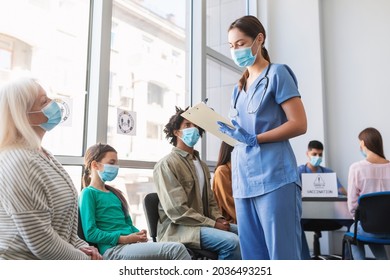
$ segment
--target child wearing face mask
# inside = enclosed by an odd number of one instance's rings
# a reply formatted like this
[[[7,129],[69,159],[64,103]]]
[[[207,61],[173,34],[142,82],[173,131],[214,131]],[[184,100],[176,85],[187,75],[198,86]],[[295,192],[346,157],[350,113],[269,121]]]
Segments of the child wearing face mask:
[[[121,192],[114,187],[107,185],[106,182],[112,181],[116,178],[119,169],[117,153],[114,148],[106,144],[98,144],[90,147],[86,152],[85,157],[85,170],[83,180],[83,189],[80,195],[79,200],[80,215],[83,231],[86,241],[96,244],[100,252],[104,259],[117,260],[160,260],[189,259],[191,258],[187,250],[183,244],[174,242],[162,242],[156,243],[148,241],[146,230],[138,230],[133,224],[129,212],[129,208],[126,200]]]

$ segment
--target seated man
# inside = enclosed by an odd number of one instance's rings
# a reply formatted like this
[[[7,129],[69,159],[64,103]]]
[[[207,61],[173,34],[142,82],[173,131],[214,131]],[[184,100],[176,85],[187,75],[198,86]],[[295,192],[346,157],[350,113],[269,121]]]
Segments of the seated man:
[[[328,168],[324,167],[320,165],[322,161],[323,152],[324,148],[322,143],[316,140],[313,140],[309,142],[308,147],[306,154],[309,160],[307,163],[300,166],[298,168],[299,175],[301,180],[302,180],[302,173],[333,173],[334,171]],[[337,177],[337,182],[338,194],[341,195],[347,195],[346,191],[340,182],[338,178]]]
[[[171,152],[157,163],[154,168],[154,179],[161,205],[160,214],[161,225],[158,227],[158,241],[173,241],[180,242],[191,248],[213,251],[218,254],[218,259],[241,259],[239,242],[236,225],[228,223],[222,215],[214,198],[210,183],[211,176],[207,165],[199,157],[199,153],[193,148],[204,131],[180,115],[185,111],[176,107],[176,114],[171,117],[164,130],[166,137],[174,147]]]
[[[300,165],[298,168],[299,175],[302,182],[302,173],[333,173],[334,171],[328,168],[324,167],[320,165],[322,161],[323,153],[324,148],[322,143],[316,140],[309,141],[308,148],[306,154],[309,160],[306,164]],[[306,259],[310,259],[309,247],[308,246],[305,234],[302,228],[302,258],[308,260]],[[346,195],[347,193],[346,191],[337,177],[337,186],[339,195]]]

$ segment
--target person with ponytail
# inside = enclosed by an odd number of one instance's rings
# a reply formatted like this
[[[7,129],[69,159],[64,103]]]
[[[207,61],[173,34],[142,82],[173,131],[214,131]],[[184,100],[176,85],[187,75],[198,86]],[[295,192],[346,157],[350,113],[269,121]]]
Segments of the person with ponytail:
[[[243,259],[301,259],[301,184],[297,168],[297,163],[289,139],[306,133],[307,127],[306,115],[298,88],[297,78],[288,65],[272,63],[268,52],[265,46],[266,32],[260,21],[255,16],[243,16],[232,23],[228,29],[228,40],[233,61],[240,67],[245,67],[245,71],[233,90],[229,116],[234,127],[218,121],[220,131],[237,140],[239,144],[235,145],[232,155],[231,163],[232,167],[232,182],[242,255]]]
[[[99,251],[103,256],[103,259],[118,260],[187,260],[192,259],[184,245],[180,243],[170,242],[148,242],[147,230],[138,230],[133,224],[129,212],[129,208],[126,200],[123,194],[117,188],[107,185],[106,182],[115,180],[119,170],[117,153],[115,149],[109,145],[98,143],[87,149],[84,160],[85,164],[85,169],[83,179],[83,188],[80,194],[79,201],[80,214],[83,231],[86,241],[97,244]]]
[[[358,205],[358,198],[363,194],[386,191],[390,191],[390,161],[386,159],[384,152],[382,136],[378,130],[372,127],[368,127],[360,132],[358,136],[360,147],[360,152],[364,158],[363,160],[353,163],[349,168],[347,196],[348,208],[353,218]],[[376,259],[388,259],[384,245],[369,244],[369,246]],[[358,260],[365,259],[365,250],[364,245],[360,244],[361,245],[352,245],[352,254],[354,259]],[[371,238],[372,234],[365,233],[359,222],[358,227],[358,235],[366,235]],[[390,238],[390,235],[379,235],[375,234],[374,237],[379,238]],[[353,231],[354,226],[350,226],[350,230]]]

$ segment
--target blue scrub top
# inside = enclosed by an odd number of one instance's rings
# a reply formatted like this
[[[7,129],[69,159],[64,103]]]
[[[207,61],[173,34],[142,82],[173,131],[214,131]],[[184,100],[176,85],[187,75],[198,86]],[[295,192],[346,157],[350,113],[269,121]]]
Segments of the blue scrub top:
[[[300,182],[296,160],[294,153],[288,140],[278,142],[264,143],[251,147],[241,143],[235,146],[232,153],[232,178],[233,196],[236,198],[245,198],[258,196],[272,191],[290,183],[295,183],[300,186]],[[281,104],[291,98],[300,96],[297,86],[297,81],[295,76],[291,69],[286,65],[278,64],[272,64],[268,74],[269,82],[267,91],[264,94],[264,80],[256,87],[257,83],[265,76],[266,68],[252,84],[246,93],[243,88],[240,93],[236,84],[231,99],[231,110],[235,107],[239,114],[234,118],[249,134],[259,134],[273,129],[280,126],[288,120],[281,106]],[[255,110],[261,101],[261,105],[256,112]]]

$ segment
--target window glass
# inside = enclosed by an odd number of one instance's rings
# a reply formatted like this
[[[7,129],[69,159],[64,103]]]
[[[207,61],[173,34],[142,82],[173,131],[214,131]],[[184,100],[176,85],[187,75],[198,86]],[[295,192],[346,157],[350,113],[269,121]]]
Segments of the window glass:
[[[246,14],[246,0],[207,0],[207,46],[220,53],[230,58],[230,51],[227,38],[227,31],[231,23],[238,18]]]
[[[208,105],[218,112],[223,116],[229,119],[228,115],[230,107],[230,101],[232,92],[235,85],[241,76],[241,73],[229,69],[209,58],[207,61],[207,87]],[[208,132],[207,137],[207,152],[206,150],[207,157],[207,161],[217,161],[219,152],[219,148],[221,143],[220,139]]]
[[[82,168],[81,166],[77,166],[63,165],[64,168],[67,172],[71,178],[74,185],[78,192],[79,194],[82,188]]]
[[[84,110],[87,52],[89,13],[89,0],[0,0],[0,83],[9,80],[14,71],[27,71],[43,82],[49,97],[61,98],[60,105],[64,113],[64,122],[57,128],[45,135],[43,145],[54,154],[81,156],[82,150],[82,143],[84,127]]]
[[[170,151],[172,147],[165,138],[162,131],[169,119],[175,112],[175,106],[185,107],[186,53],[186,28],[185,24],[186,6],[187,1],[181,0],[147,1],[128,0],[130,1],[114,1],[113,9],[110,70],[110,82],[107,142],[117,149],[119,154],[122,159],[145,161],[157,161]],[[124,111],[133,119],[134,125],[127,131],[118,129],[120,123],[119,114]]]

